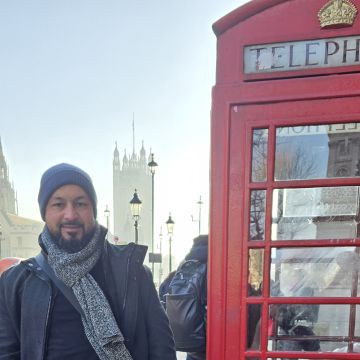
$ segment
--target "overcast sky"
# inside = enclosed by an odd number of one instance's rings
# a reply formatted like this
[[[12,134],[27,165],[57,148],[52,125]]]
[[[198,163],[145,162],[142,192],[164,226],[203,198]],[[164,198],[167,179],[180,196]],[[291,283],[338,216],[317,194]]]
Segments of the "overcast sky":
[[[140,149],[142,139],[148,154],[151,147],[159,164],[155,177],[155,241],[162,225],[165,234],[165,224],[170,210],[175,222],[173,249],[180,261],[190,247],[192,238],[197,235],[198,224],[191,221],[191,213],[197,218],[198,208],[196,203],[201,195],[204,202],[202,232],[206,234],[209,199],[209,161],[211,90],[215,80],[216,38],[212,30],[213,23],[245,2],[240,0],[127,0],[2,0],[0,4],[0,135],[5,156],[10,169],[10,178],[17,192],[19,207],[19,215],[40,220],[37,202],[37,195],[40,178],[45,169],[59,162],[69,162],[81,167],[92,176],[99,197],[98,218],[101,223],[105,223],[103,212],[107,203],[112,211],[112,170],[113,150],[117,141],[121,158],[125,149],[132,151],[132,118],[135,113],[136,151]]]

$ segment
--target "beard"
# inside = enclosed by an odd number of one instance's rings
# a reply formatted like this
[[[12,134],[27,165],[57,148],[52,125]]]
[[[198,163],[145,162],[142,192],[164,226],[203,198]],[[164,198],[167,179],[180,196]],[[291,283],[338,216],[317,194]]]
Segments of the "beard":
[[[70,239],[64,239],[61,235],[61,227],[60,225],[60,230],[56,234],[52,234],[53,236],[54,242],[62,249],[66,252],[69,253],[75,253],[81,251],[90,241],[95,231],[95,227],[86,233],[84,227],[81,223],[75,222],[66,222],[68,223],[62,225],[75,225],[82,226],[84,231],[84,235],[81,239],[77,239],[76,234],[68,234],[70,237]]]
[[[55,242],[60,248],[69,253],[75,253],[80,251],[87,245],[91,238],[91,236],[87,237],[84,236],[83,238],[79,240],[74,236],[73,238],[65,240],[62,236],[55,238]]]

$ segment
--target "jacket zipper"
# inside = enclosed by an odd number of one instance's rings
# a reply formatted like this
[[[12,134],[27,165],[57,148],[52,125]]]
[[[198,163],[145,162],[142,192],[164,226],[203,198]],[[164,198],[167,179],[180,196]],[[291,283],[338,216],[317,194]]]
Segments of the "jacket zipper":
[[[48,323],[50,312],[52,299],[52,295],[50,295],[49,299],[47,312],[46,317],[45,327],[44,332],[44,342],[42,352],[42,359],[45,359],[45,350],[47,346],[48,335],[47,332]]]
[[[40,277],[43,281],[45,281],[50,290],[50,294],[48,303],[46,316],[44,330],[43,339],[44,337],[44,343],[43,343],[41,359],[44,360],[45,360],[45,352],[47,347],[48,335],[48,324],[50,315],[52,300],[52,289],[51,285],[48,280],[46,280]],[[35,275],[37,275],[36,272]]]

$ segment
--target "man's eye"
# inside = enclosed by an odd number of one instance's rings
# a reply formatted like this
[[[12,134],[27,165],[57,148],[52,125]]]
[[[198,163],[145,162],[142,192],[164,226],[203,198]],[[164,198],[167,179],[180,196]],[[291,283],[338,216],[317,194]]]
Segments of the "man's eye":
[[[84,202],[77,202],[76,205],[78,208],[83,208],[88,206],[88,203]]]
[[[63,203],[59,202],[55,203],[53,203],[52,206],[56,208],[61,208],[65,205]]]

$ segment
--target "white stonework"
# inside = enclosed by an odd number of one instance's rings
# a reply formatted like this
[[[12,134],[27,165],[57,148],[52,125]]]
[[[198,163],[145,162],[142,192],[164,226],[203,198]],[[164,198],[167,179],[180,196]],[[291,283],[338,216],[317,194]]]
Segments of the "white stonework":
[[[8,168],[2,148],[1,141],[0,142],[0,258],[7,257],[16,257],[27,258],[36,255],[39,251],[38,236],[42,230],[44,224],[38,221],[18,216],[16,208],[17,208],[16,204],[15,191],[9,179],[9,173]]]

